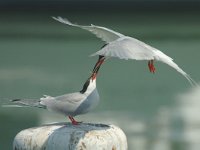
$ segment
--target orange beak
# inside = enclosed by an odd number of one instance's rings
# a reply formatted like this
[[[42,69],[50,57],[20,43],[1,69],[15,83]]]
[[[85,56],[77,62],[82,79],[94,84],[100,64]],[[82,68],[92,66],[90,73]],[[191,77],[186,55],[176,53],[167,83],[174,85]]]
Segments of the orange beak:
[[[95,65],[94,70],[93,68],[92,75],[91,76],[92,80],[96,79],[96,77],[101,66],[105,60],[105,57],[103,56],[99,56],[99,58],[96,64]]]
[[[105,59],[105,57],[100,59],[99,59],[96,64],[93,70],[93,73],[98,73],[100,66],[104,63]]]

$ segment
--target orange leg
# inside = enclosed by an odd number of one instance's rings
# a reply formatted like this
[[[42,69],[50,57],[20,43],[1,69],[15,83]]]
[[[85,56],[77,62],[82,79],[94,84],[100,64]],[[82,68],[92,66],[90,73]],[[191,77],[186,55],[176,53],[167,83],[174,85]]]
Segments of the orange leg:
[[[155,61],[151,60],[149,61],[148,62],[149,71],[152,73],[155,73],[156,67],[155,69],[154,62]]]
[[[73,125],[77,125],[81,122],[77,122],[72,116],[68,116]]]
[[[152,62],[148,61],[148,66],[150,73],[151,71],[151,63]]]

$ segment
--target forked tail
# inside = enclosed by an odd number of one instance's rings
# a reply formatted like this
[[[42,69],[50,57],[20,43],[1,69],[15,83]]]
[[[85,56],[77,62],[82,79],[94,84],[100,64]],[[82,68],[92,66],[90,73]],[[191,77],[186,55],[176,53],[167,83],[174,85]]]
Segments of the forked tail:
[[[46,109],[46,106],[42,105],[40,102],[40,100],[36,99],[12,99],[14,100],[10,100],[9,103],[1,105],[3,106],[1,107],[34,107]]]

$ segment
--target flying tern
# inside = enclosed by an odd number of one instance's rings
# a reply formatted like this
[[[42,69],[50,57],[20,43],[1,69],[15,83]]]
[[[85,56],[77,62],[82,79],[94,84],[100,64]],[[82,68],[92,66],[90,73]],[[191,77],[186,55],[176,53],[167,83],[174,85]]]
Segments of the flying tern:
[[[17,99],[11,100],[12,104],[8,105],[4,105],[4,107],[32,107],[43,108],[48,110],[57,112],[69,117],[69,118],[74,126],[80,124],[74,119],[74,115],[75,116],[86,113],[90,111],[96,107],[99,101],[99,95],[96,86],[96,78],[100,65],[92,74],[88,79],[83,86],[82,90],[79,92],[72,93],[59,96],[55,97],[44,95],[45,96],[39,99],[40,100],[34,99]]]
[[[97,26],[92,24],[89,26],[85,26],[71,23],[69,20],[61,17],[54,17],[52,18],[62,23],[72,26],[84,29],[89,31],[96,35],[99,38],[105,42],[105,44],[100,50],[90,56],[94,56],[99,55],[99,58],[94,68],[95,71],[98,67],[100,65],[104,62],[106,58],[112,57],[116,57],[122,59],[129,60],[127,59],[143,60],[147,60],[148,62],[148,67],[150,71],[150,72],[155,73],[155,70],[154,61],[159,61],[164,63],[170,66],[176,70],[180,73],[189,81],[191,85],[196,85],[196,82],[185,72],[175,63],[174,63],[172,58],[168,56],[159,50],[135,38],[129,37],[117,32],[107,28],[101,26]]]

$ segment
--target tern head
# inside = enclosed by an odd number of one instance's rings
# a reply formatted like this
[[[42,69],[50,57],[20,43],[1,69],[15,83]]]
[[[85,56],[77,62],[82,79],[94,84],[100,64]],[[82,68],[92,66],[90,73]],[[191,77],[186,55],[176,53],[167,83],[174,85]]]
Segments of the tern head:
[[[83,94],[85,93],[89,93],[95,89],[96,87],[96,78],[101,65],[103,62],[105,58],[104,56],[99,56],[99,59],[97,63],[95,66],[95,67],[92,72],[92,74],[85,83],[81,91],[79,92]],[[99,62],[101,63],[98,64],[98,62]]]
[[[96,78],[97,74],[95,73],[93,73],[87,80],[84,84],[82,90],[79,92],[83,94],[90,93],[96,88]]]

